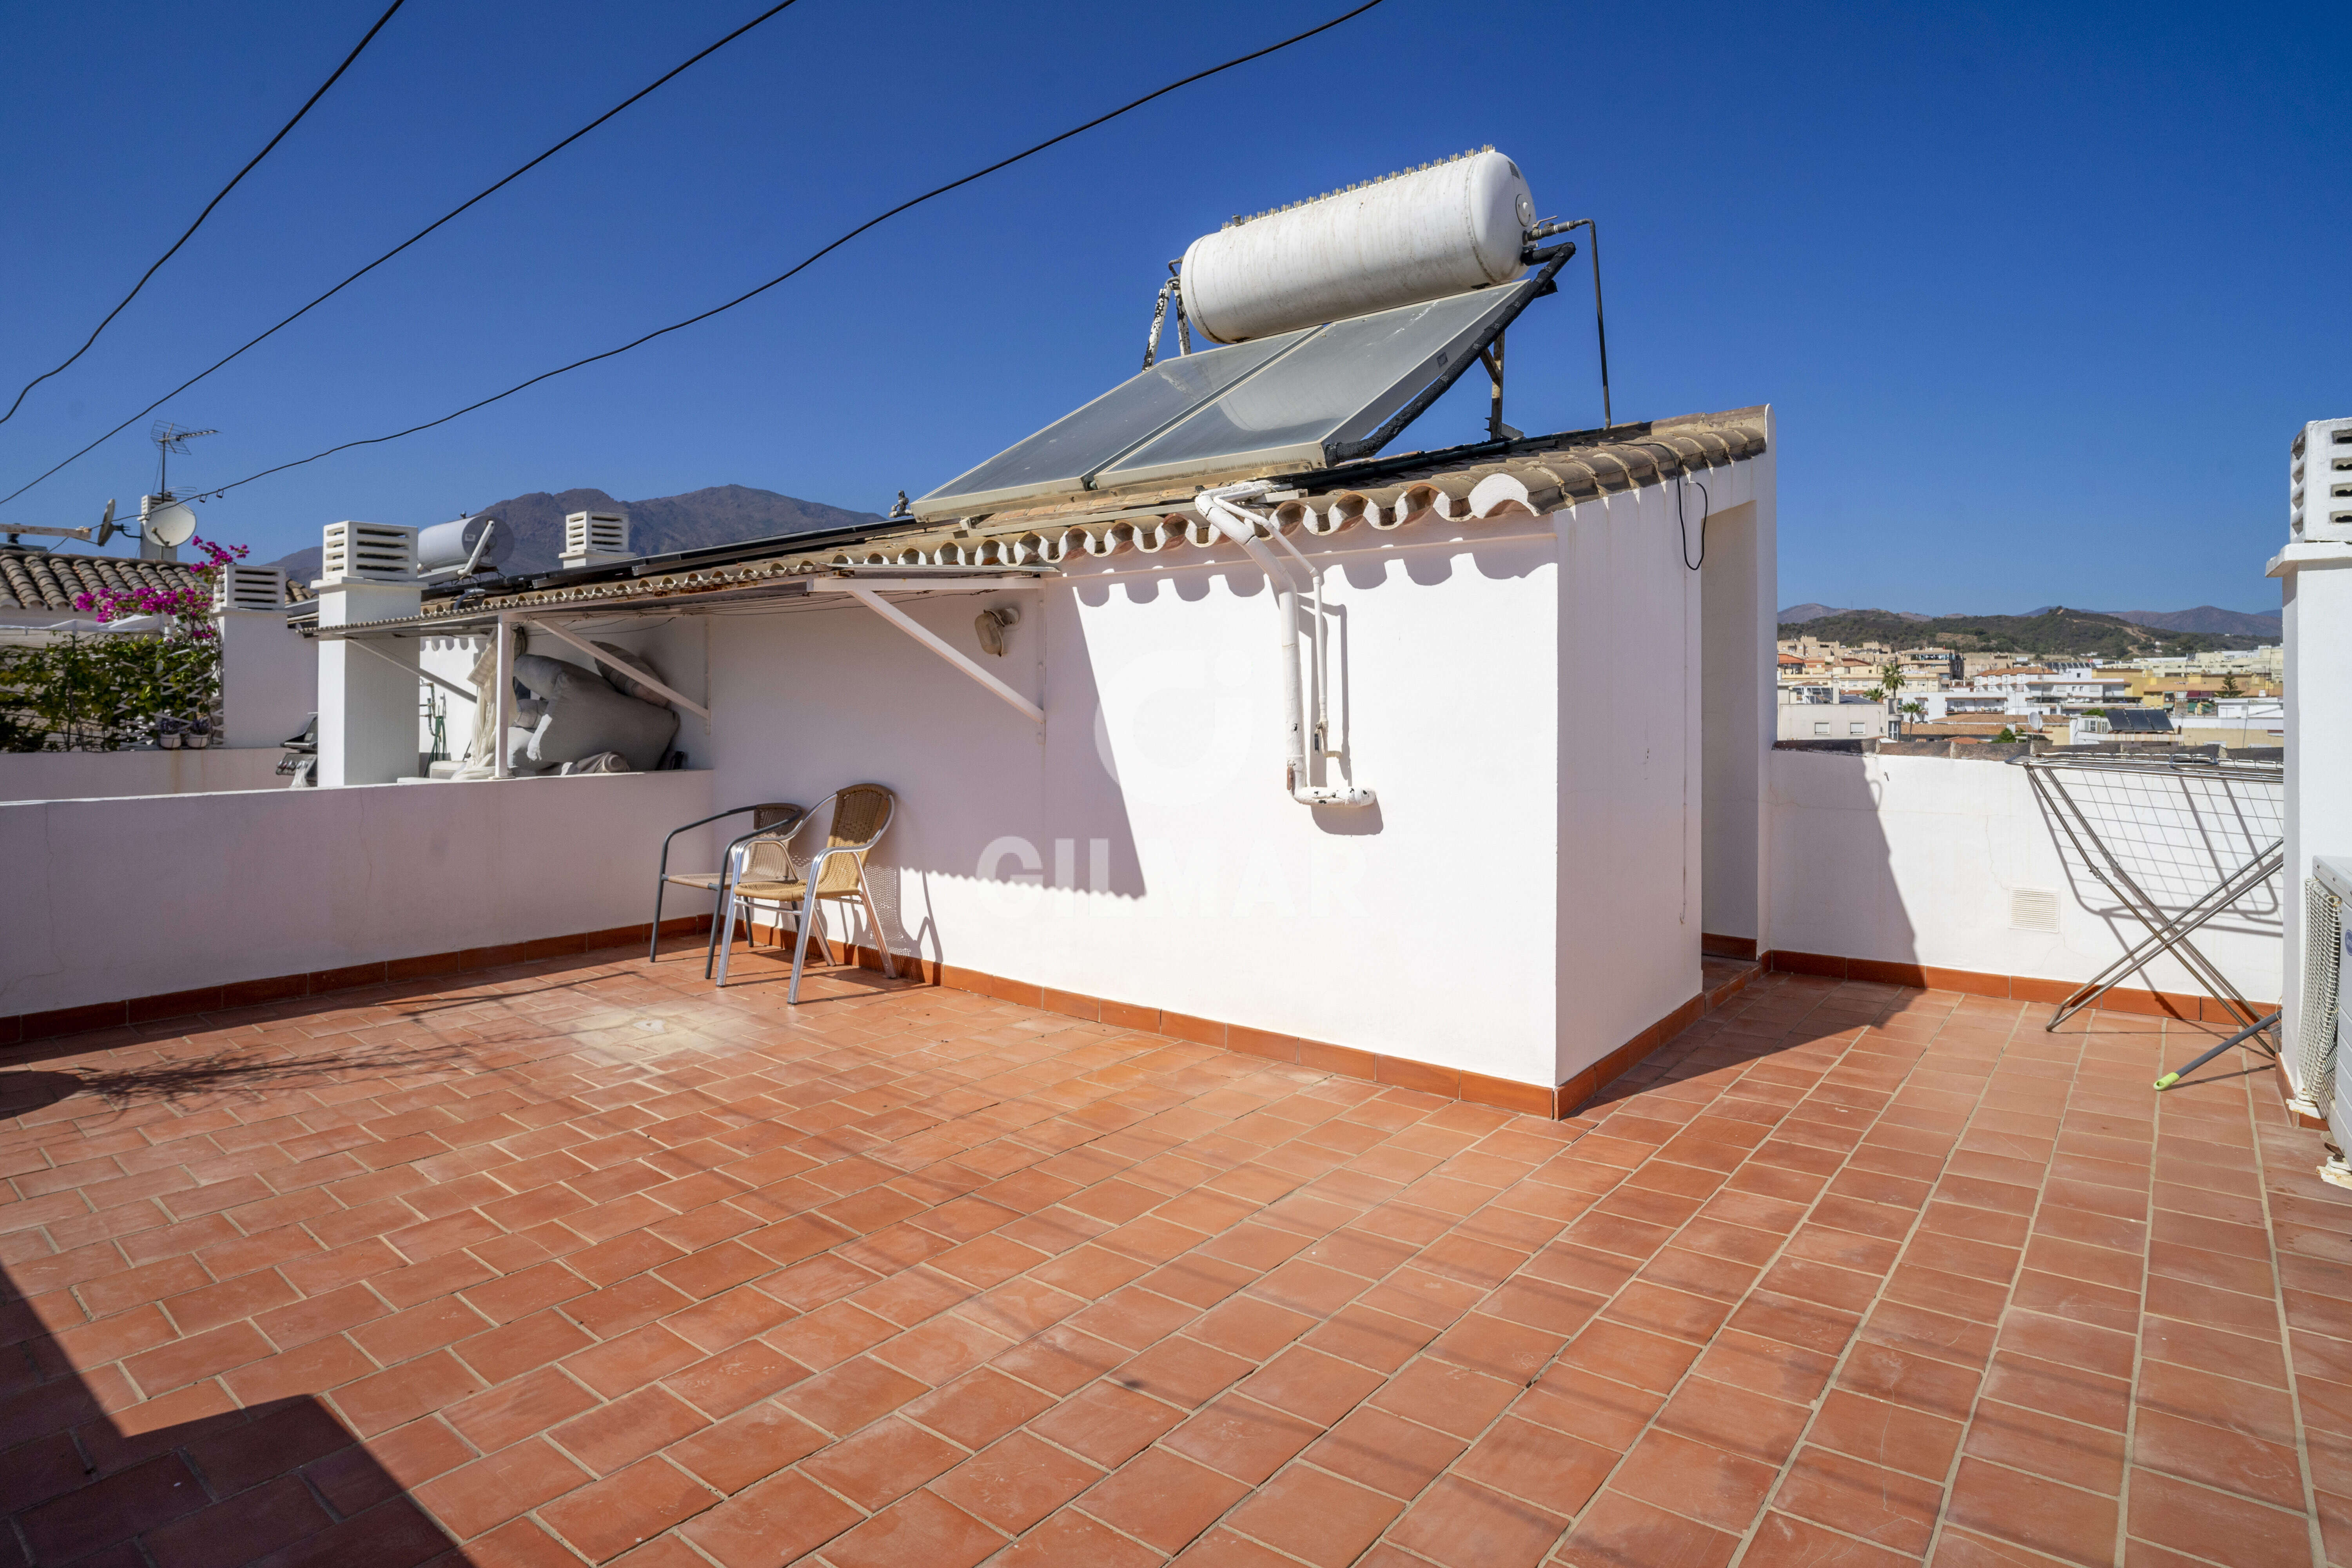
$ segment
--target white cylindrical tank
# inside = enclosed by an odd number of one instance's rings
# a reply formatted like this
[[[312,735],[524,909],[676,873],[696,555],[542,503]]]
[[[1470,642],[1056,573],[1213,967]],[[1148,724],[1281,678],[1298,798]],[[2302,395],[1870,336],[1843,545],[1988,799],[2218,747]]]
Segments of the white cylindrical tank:
[[[417,569],[421,572],[462,566],[467,562],[484,532],[495,520],[476,515],[425,528],[418,531],[416,545]],[[478,568],[482,571],[498,572],[512,552],[513,533],[502,524],[498,526]]]
[[[1192,322],[1215,342],[1232,343],[1435,299],[1518,278],[1525,234],[1537,219],[1528,184],[1515,163],[1489,147],[1234,222],[1193,242],[1181,263],[1181,294]]]

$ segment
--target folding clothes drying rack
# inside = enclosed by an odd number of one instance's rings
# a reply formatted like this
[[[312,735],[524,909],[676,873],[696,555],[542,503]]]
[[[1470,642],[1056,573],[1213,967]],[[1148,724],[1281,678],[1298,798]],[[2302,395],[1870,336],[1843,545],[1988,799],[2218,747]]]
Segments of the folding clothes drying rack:
[[[2269,1024],[2190,940],[2189,935],[2270,881],[2284,865],[2283,764],[2187,755],[2045,754],[2019,758],[2040,803],[2075,858],[2148,933],[2062,1002],[2046,1028],[2052,1030],[2159,956],[2169,953],[2243,1026],[2242,1039]]]

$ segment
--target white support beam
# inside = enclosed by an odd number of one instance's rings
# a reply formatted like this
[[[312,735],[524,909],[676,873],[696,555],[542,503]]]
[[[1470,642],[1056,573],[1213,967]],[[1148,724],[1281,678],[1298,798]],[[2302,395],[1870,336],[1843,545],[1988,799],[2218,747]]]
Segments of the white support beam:
[[[513,617],[509,612],[500,612],[495,629],[494,745],[492,777],[501,781],[512,777],[509,752],[511,730],[514,715],[513,690]]]
[[[619,659],[561,628],[544,621],[525,619],[520,623],[534,630],[544,632],[604,665],[622,673],[626,679],[658,691],[669,700],[709,721],[712,715],[708,708],[685,696],[636,667]]]
[[[815,590],[847,594],[929,648],[1034,722],[1043,726],[1046,716],[1040,707],[895,605],[880,597],[880,590],[927,591],[1034,587],[1034,578],[1015,577],[975,580],[838,579],[820,580],[811,585]]]

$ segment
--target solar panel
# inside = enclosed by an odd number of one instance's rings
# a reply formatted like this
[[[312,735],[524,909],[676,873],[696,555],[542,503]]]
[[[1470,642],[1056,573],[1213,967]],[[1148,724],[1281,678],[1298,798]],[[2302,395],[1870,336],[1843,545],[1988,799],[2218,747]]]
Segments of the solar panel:
[[[1319,329],[1307,330],[1162,361],[923,498],[912,509],[919,515],[977,510],[1022,497],[1082,489],[1091,475],[1254,374]],[[951,496],[956,505],[943,510],[932,503]]]
[[[1351,449],[1435,379],[1467,366],[1485,327],[1512,304],[1528,285],[1481,290],[1325,325],[1266,372],[1237,385],[1103,469],[1094,482],[1104,486],[1176,477],[1190,472],[1295,462],[1318,468],[1359,454]]]
[[[1541,284],[1530,279],[1161,362],[919,500],[911,510],[920,518],[963,515],[1047,495],[1254,467],[1313,468],[1364,455],[1366,439],[1433,383],[1449,383],[1472,363],[1498,320],[1507,321]]]

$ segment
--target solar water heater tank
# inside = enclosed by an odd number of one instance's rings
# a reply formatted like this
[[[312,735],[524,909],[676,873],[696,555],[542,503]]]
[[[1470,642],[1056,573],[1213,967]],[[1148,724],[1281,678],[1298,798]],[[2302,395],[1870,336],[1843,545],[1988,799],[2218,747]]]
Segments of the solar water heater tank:
[[[1527,181],[1512,159],[1487,148],[1235,221],[1192,242],[1181,263],[1181,295],[1193,325],[1215,342],[1234,343],[1444,297],[1516,279],[1526,268],[1520,256],[1537,214]]]
[[[416,566],[419,574],[439,574],[463,568],[473,557],[486,532],[489,533],[489,542],[476,563],[478,570],[494,573],[500,571],[513,550],[513,535],[508,528],[492,518],[477,515],[420,529],[416,541]]]

